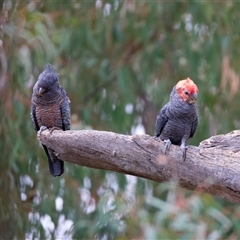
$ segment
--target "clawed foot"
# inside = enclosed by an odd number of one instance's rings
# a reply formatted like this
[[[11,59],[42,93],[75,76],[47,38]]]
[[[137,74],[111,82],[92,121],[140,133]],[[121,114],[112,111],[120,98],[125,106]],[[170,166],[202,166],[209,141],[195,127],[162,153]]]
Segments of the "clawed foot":
[[[49,129],[45,126],[41,126],[39,131],[40,135],[44,130]],[[53,127],[51,128],[50,129],[50,134],[55,130],[62,130],[62,129],[57,127]]]
[[[58,130],[63,130],[60,128],[56,127],[52,127],[50,130],[50,135],[53,131]]]
[[[157,141],[161,140],[158,138],[160,137],[155,136],[154,135],[154,139]]]
[[[41,133],[48,128],[45,126],[41,126],[39,132],[41,136]]]
[[[180,146],[180,148],[183,154],[182,157],[183,157],[183,161],[185,161],[186,157],[187,146],[184,146],[186,145],[182,143]]]
[[[165,149],[164,153],[165,155],[170,148],[171,144],[171,143],[170,139],[166,139],[168,140],[164,140],[165,144]]]
[[[53,152],[56,157],[58,157],[60,154],[56,152]]]

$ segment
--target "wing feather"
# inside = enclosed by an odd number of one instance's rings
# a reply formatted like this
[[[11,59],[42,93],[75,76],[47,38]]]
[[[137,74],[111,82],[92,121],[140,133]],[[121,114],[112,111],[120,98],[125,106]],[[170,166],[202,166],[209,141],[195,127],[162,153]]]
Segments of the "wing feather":
[[[33,125],[36,132],[39,131],[40,128],[37,122],[36,113],[36,106],[33,104],[31,104],[31,112],[30,113]]]
[[[190,136],[190,138],[193,137],[194,134],[197,128],[198,122],[198,118],[197,115],[193,123],[192,124]]]
[[[155,136],[158,137],[159,137],[162,131],[168,120],[168,118],[166,113],[168,106],[168,104],[166,104],[159,112],[157,116],[155,127]]]
[[[66,130],[70,130],[70,101],[67,95],[65,90],[63,89],[62,88],[62,93],[64,97],[64,101],[62,103],[60,107],[61,109],[61,113],[63,125],[63,129],[64,131]]]

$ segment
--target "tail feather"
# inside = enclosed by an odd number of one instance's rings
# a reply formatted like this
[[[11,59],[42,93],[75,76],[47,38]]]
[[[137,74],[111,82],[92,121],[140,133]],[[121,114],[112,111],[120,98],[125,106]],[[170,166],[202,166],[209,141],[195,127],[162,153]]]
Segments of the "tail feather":
[[[54,177],[62,175],[64,172],[64,162],[56,157],[51,149],[49,149],[45,146],[43,144],[43,146],[48,158],[49,168],[50,174]]]
[[[49,166],[49,170],[52,176],[54,177],[62,175],[64,171],[64,162],[62,160],[56,159],[54,163],[51,159],[48,159]]]

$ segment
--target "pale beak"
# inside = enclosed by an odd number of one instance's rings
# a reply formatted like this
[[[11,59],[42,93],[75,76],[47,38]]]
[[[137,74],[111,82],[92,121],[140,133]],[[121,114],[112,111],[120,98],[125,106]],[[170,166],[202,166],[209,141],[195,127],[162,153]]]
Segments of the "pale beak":
[[[192,95],[195,100],[197,100],[198,96],[198,93],[196,92]]]
[[[193,103],[197,100],[198,94],[196,92],[190,96],[189,97],[189,103]]]
[[[38,94],[39,92],[39,95],[42,95],[45,91],[45,89],[40,87],[39,90]]]

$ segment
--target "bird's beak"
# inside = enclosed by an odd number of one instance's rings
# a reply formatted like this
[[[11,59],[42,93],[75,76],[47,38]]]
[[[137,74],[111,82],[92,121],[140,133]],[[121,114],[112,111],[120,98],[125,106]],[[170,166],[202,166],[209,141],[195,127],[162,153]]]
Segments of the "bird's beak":
[[[38,92],[40,96],[45,92],[45,88],[41,88],[40,86],[39,91],[40,92]]]
[[[194,103],[197,99],[198,95],[196,91],[195,93],[190,96],[189,99],[189,103]]]

